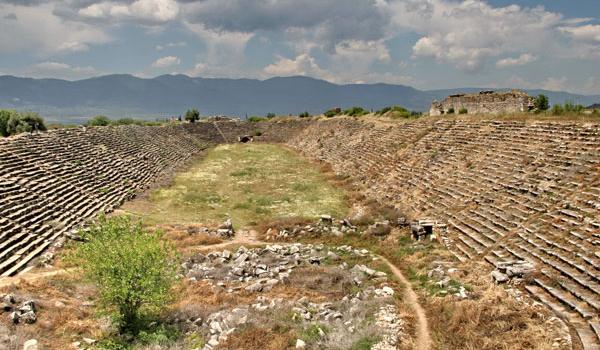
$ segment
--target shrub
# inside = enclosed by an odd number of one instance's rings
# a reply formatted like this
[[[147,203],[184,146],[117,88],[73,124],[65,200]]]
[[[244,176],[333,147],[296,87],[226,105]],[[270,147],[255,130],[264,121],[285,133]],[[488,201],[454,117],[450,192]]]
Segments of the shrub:
[[[81,267],[86,277],[98,286],[99,291],[100,305],[104,311],[111,315],[122,333],[131,333],[135,335],[140,331],[145,317],[154,315],[162,309],[170,299],[170,291],[176,279],[178,267],[175,250],[166,242],[162,240],[160,232],[150,232],[143,229],[140,223],[133,224],[128,217],[101,218],[97,223],[81,234],[87,243],[82,244],[69,255],[69,260]]]
[[[299,116],[301,118],[307,118],[311,117],[311,114],[307,111],[300,113]]]
[[[392,107],[385,107],[381,109],[376,111],[375,114],[378,115],[382,115],[392,110]]]
[[[344,115],[353,116],[360,116],[370,113],[361,107],[354,106],[356,107],[353,107],[344,111],[343,113]]]
[[[540,94],[535,98],[534,102],[534,106],[537,111],[545,111],[549,109],[549,101],[547,96],[542,94]]]
[[[111,120],[107,117],[106,116],[98,115],[89,120],[88,119],[87,125],[90,126],[107,126],[111,124]]]
[[[271,119],[276,117],[276,114],[274,113],[268,113],[266,116],[267,119]]]
[[[248,121],[251,122],[257,122],[264,121],[267,119],[262,117],[256,116],[252,116],[248,118]]]
[[[19,113],[13,113],[7,122],[6,131],[9,135],[13,135],[24,132],[43,131],[47,130],[43,119],[37,113],[33,112],[23,112]]]
[[[142,125],[143,123],[142,121],[136,120],[132,118],[121,118],[112,122],[113,125]]]
[[[585,107],[579,104],[575,104],[571,101],[566,101],[564,105],[564,111],[567,112],[572,112],[579,113],[583,111]]]
[[[455,112],[455,110],[452,106],[451,109],[450,107],[446,113],[449,114],[454,114]]]
[[[8,121],[15,115],[17,115],[17,112],[12,110],[0,110],[0,136],[4,136],[5,137],[11,135],[8,131]]]
[[[559,104],[555,104],[552,108],[551,113],[554,115],[560,115],[564,113],[564,111],[563,107]]]
[[[462,108],[459,110],[459,114],[468,114],[468,110],[466,108]]]
[[[325,113],[324,111],[324,116],[328,118],[330,118],[341,114],[342,112],[340,108],[333,108],[329,110],[328,109]]]
[[[194,123],[194,122],[199,120],[200,119],[200,115],[198,110],[194,108],[186,111],[185,116],[185,120],[191,122],[189,123]]]

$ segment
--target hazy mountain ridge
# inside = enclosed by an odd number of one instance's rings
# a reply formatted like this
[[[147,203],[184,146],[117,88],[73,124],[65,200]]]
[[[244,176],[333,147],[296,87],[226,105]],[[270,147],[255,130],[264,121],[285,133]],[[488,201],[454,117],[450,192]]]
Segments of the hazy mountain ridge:
[[[464,88],[424,91],[401,85],[381,84],[361,84],[339,85],[322,80],[305,77],[278,77],[265,80],[247,79],[194,78],[183,75],[163,75],[149,80],[128,75],[108,75],[77,81],[69,81],[57,79],[38,79],[0,76],[0,107],[33,110],[38,112],[52,120],[78,122],[92,115],[102,114],[114,117],[132,116],[149,118],[182,114],[188,107],[198,107],[203,115],[223,114],[241,116],[257,114],[262,115],[271,112],[279,114],[295,114],[306,110],[312,113],[320,113],[331,107],[348,107],[356,105],[371,109],[377,109],[390,105],[398,104],[414,110],[427,111],[432,99],[441,99],[451,93],[479,91],[483,88]],[[533,95],[543,93],[549,96],[551,103],[562,103],[567,100],[586,105],[600,102],[600,96],[588,96],[540,90],[526,90]]]

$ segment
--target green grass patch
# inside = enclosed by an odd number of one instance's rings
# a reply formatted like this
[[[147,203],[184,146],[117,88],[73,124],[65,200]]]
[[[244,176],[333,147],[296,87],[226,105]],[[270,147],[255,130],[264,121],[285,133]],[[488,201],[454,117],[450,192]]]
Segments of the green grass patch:
[[[225,217],[231,217],[236,227],[247,227],[258,223],[281,218],[303,217],[315,219],[322,214],[328,214],[339,217],[344,216],[348,210],[343,191],[339,187],[333,186],[319,168],[292,151],[276,145],[255,143],[243,144],[220,145],[210,151],[205,158],[186,171],[177,175],[171,186],[158,189],[152,192],[149,198],[127,203],[123,208],[132,213],[143,217],[147,224],[164,224],[221,223]]]
[[[379,338],[374,336],[365,336],[354,343],[350,349],[353,350],[370,350],[379,340]]]

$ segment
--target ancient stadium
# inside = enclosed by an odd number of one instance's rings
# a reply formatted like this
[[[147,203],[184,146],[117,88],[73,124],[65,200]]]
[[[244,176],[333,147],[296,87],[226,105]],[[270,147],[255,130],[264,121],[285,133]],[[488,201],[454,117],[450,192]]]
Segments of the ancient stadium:
[[[85,231],[99,221],[126,214],[142,219],[144,227],[162,229],[181,255],[174,295],[159,318],[165,329],[177,329],[153,345],[135,345],[145,349],[273,349],[296,348],[333,349],[598,349],[600,339],[600,123],[591,119],[513,118],[486,116],[423,117],[398,120],[370,115],[337,117],[279,117],[263,121],[215,120],[148,126],[76,127],[0,138],[0,286],[5,294],[1,345],[13,350],[34,338],[41,348],[108,348],[105,339],[114,331],[95,310],[97,290],[78,274],[79,265],[65,257],[85,240]],[[189,192],[194,180],[215,191],[197,198]],[[261,192],[279,171],[286,178],[269,192]],[[241,187],[223,193],[225,182],[234,182]],[[278,196],[293,181],[292,195]],[[269,164],[268,157],[283,157]],[[245,202],[235,200],[252,193]]]

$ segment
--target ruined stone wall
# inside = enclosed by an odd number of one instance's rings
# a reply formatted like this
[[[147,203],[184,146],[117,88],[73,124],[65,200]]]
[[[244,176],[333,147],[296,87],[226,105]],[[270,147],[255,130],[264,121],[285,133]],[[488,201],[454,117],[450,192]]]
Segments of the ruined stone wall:
[[[482,92],[478,94],[471,94],[451,95],[441,102],[434,102],[431,107],[430,112],[430,116],[436,116],[454,113],[458,114],[462,109],[466,110],[468,114],[492,114],[517,113],[530,111],[533,107],[533,98],[519,91],[513,91],[504,93]]]

